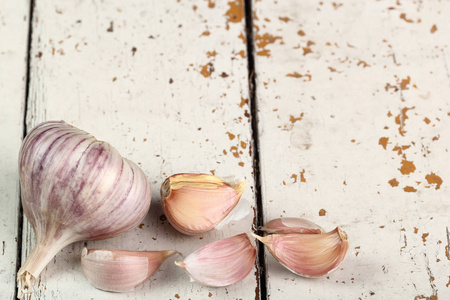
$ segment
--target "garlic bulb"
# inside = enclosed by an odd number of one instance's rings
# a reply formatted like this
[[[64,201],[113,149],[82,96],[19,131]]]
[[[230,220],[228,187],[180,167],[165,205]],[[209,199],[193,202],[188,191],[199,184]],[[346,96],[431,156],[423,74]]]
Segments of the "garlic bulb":
[[[318,225],[312,222],[302,218],[292,218],[288,217],[286,218],[280,218],[274,219],[270,221],[265,225],[259,228],[262,231],[269,233],[278,233],[282,234],[291,233],[314,234],[319,234],[325,231]]]
[[[173,175],[166,179],[161,186],[161,202],[163,210],[167,218],[174,228],[185,234],[192,235],[204,233],[214,229],[233,209],[238,203],[245,187],[248,183],[242,182],[232,186],[216,176],[204,174],[190,174],[186,173]]]
[[[263,237],[254,235],[257,239],[266,245],[269,251],[281,264],[294,273],[306,277],[317,277],[325,275],[337,268],[344,258],[349,247],[348,238],[344,231],[338,227],[329,233],[315,234],[301,234],[297,233],[283,234],[273,234]]]
[[[169,257],[179,253],[173,250],[163,251],[127,251],[100,249],[89,249],[84,248],[81,257],[81,263],[83,271],[86,277],[91,283],[95,287],[102,290],[114,292],[123,292],[132,291],[136,287],[151,277],[159,268],[165,260]]]
[[[52,121],[42,123],[31,130],[24,140],[19,155],[19,170],[23,210],[35,233],[35,246],[17,274],[19,297],[26,293],[30,293],[33,283],[47,264],[63,247],[76,241],[105,239],[119,235],[136,227],[147,214],[150,204],[150,185],[143,171],[132,162],[121,157],[117,150],[105,142],[99,141],[89,134],[62,121]]]
[[[182,261],[174,263],[183,268],[193,280],[197,281],[205,285],[215,287],[221,287],[230,285],[242,280],[250,273],[255,263],[256,255],[256,249],[252,244],[247,234],[236,235],[236,236],[224,239],[208,244],[194,252]]]

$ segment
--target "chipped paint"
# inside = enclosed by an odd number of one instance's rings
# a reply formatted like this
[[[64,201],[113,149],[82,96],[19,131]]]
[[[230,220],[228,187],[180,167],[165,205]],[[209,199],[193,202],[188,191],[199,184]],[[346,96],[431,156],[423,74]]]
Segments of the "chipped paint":
[[[300,181],[304,183],[306,182],[306,179],[304,175],[305,173],[305,169],[303,169],[300,173]]]
[[[443,182],[443,180],[439,176],[434,173],[430,173],[425,176],[426,181],[427,179],[428,184],[436,184],[436,185],[435,189],[438,190],[442,184]]]
[[[403,159],[401,163],[402,165],[400,169],[399,168],[400,172],[404,175],[407,175],[414,172],[417,169],[412,161],[408,161],[404,159]]]
[[[432,34],[436,32],[437,31],[437,27],[435,24],[431,27],[430,31]]]
[[[215,0],[206,0],[208,3],[208,8],[212,8],[211,9],[215,7]]]
[[[208,58],[212,57],[216,57],[217,53],[215,49],[214,51],[208,51],[207,50],[206,55]]]
[[[401,19],[408,23],[412,23],[415,22],[411,19],[409,19],[407,18],[405,13],[401,13],[399,17],[401,18],[399,19]]]
[[[408,85],[409,83],[410,85],[411,79],[408,75],[407,78],[401,80],[400,85],[401,90],[406,90]]]
[[[239,107],[243,108],[245,105],[248,105],[248,99],[247,99],[243,97],[241,97],[241,101],[239,105]]]
[[[327,212],[325,209],[320,209],[319,212],[319,216],[325,216]]]
[[[226,133],[228,136],[230,140],[231,140],[235,139],[236,135],[229,132],[226,132]]]
[[[257,55],[261,56],[265,56],[269,57],[270,55],[270,50],[265,48],[267,47],[266,46],[274,43],[278,40],[282,40],[282,36],[275,36],[268,33],[261,34],[257,33],[255,37],[255,41],[256,47],[261,51],[257,51]]]
[[[370,67],[370,65],[364,61],[363,60],[359,60],[357,64],[357,66],[360,66],[360,64],[363,68]]]
[[[396,178],[394,178],[388,181],[388,182],[392,187],[396,187],[400,184],[399,183]]]
[[[310,74],[303,74],[305,75],[300,74],[297,72],[292,72],[294,73],[290,73],[285,76],[287,77],[300,78],[307,77],[307,80],[303,80],[306,81],[311,81],[312,77]]]
[[[403,146],[395,145],[397,146],[393,147],[392,151],[396,152],[394,151],[396,151],[398,155],[402,155],[403,154],[403,150],[405,150],[411,147],[409,146],[411,145],[401,145]]]
[[[408,118],[409,120],[409,118],[406,113],[410,110],[414,108],[415,107],[410,108],[406,107],[404,108],[402,108],[400,114],[395,117],[395,123],[400,126],[399,127],[398,130],[401,136],[405,136],[404,135],[406,132],[404,128],[405,128],[405,123]]]
[[[292,115],[290,115],[289,121],[293,124],[298,121],[301,121],[303,118],[304,113],[301,113],[299,117],[296,117]]]
[[[415,192],[418,190],[411,186],[405,186],[403,189],[404,191],[409,193],[414,192]]]
[[[244,7],[243,0],[234,0],[236,1],[232,1],[228,2],[229,8],[225,14],[225,17],[226,15],[228,21],[232,23],[238,23],[242,21],[244,17]]]
[[[200,73],[206,78],[210,77],[212,72],[214,71],[214,67],[213,67],[212,63],[209,63],[203,66],[202,67]]]
[[[423,233],[422,235],[422,239],[424,246],[426,242],[426,239],[429,235],[429,233]]]
[[[381,137],[379,140],[379,145],[381,145],[386,151],[387,144],[389,140],[389,137]]]

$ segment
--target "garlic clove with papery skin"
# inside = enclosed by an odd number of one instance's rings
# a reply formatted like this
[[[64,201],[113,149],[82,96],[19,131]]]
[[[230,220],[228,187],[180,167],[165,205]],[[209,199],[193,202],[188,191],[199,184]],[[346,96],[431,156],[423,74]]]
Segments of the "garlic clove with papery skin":
[[[135,228],[147,214],[151,201],[150,185],[144,173],[137,165],[121,156],[118,151],[106,142],[100,141],[88,133],[61,121],[48,121],[40,124],[32,129],[24,139],[19,154],[19,171],[23,211],[35,234],[35,245],[18,272],[18,298],[32,292],[33,283],[48,263],[64,247],[75,242],[85,240],[96,240],[114,237]]]
[[[338,227],[331,232],[320,234],[301,234],[297,233],[283,234],[273,234],[263,237],[258,236],[253,234],[258,240],[265,244],[271,254],[285,267],[293,273],[306,277],[317,277],[325,275],[337,268],[344,259],[348,249],[349,245],[347,234]]]
[[[93,286],[101,290],[113,292],[126,292],[134,290],[138,286],[150,278],[159,268],[166,259],[176,254],[180,253],[174,250],[160,251],[130,251],[99,249],[90,249],[84,248],[81,255],[81,265],[85,276]]]
[[[183,268],[194,281],[198,281],[204,285],[214,287],[222,287],[230,285],[243,280],[251,271],[255,263],[256,255],[256,249],[252,244],[247,234],[244,233],[239,235],[213,242],[204,246],[188,256],[183,261],[175,262],[175,264]]]
[[[174,228],[183,233],[190,235],[201,234],[212,230],[233,210],[238,203],[245,187],[248,183],[242,182],[232,185],[213,175],[184,173],[171,176],[164,181],[161,187],[161,202],[163,210],[167,218]]]
[[[270,221],[263,226],[258,229],[269,234],[274,233],[285,234],[290,233],[313,234],[319,234],[324,232],[323,228],[316,224],[308,220],[301,218],[284,217],[286,218],[280,218],[274,219]]]

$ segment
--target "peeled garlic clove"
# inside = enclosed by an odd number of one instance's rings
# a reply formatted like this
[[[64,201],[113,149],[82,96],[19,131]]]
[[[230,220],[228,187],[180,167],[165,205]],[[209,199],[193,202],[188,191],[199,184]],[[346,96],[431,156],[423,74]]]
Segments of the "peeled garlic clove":
[[[143,283],[153,275],[167,258],[180,253],[174,250],[162,251],[128,251],[101,249],[89,249],[84,248],[81,255],[81,263],[84,274],[91,284],[95,287],[102,290],[113,292],[125,292],[134,290],[134,288]]]
[[[171,176],[164,181],[161,187],[161,203],[165,214],[170,223],[179,231],[185,234],[192,235],[204,233],[214,229],[233,209],[237,204],[247,183],[243,182],[237,183],[234,187],[216,176],[204,174],[191,174],[185,173]]]
[[[319,234],[325,231],[318,225],[312,222],[302,218],[294,218],[288,217],[286,218],[280,218],[274,219],[270,221],[263,226],[259,228],[262,231],[269,233],[269,234],[274,233],[284,234],[291,233],[314,234]]]
[[[256,238],[266,245],[269,251],[281,264],[294,273],[306,277],[317,277],[325,275],[337,268],[344,258],[348,249],[349,245],[347,234],[338,227],[331,232],[320,234],[300,234],[296,233],[286,234],[273,234],[263,237],[254,235]]]
[[[147,214],[150,204],[150,185],[144,173],[137,165],[121,156],[118,151],[106,142],[99,141],[91,135],[62,121],[52,121],[42,123],[32,129],[23,141],[19,156],[19,170],[23,211],[35,233],[35,245],[17,274],[19,298],[31,292],[33,283],[48,263],[64,247],[77,241],[111,238],[135,228]]]
[[[183,268],[193,280],[197,281],[205,285],[213,287],[221,287],[231,285],[244,279],[251,271],[255,263],[256,255],[256,249],[252,244],[247,234],[236,235],[236,236],[224,239],[208,244],[194,252],[182,261],[174,263]]]

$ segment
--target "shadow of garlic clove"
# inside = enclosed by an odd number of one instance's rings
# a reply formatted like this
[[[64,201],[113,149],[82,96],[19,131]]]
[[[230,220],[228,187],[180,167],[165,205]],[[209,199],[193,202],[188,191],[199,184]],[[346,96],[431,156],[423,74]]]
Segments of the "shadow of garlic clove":
[[[269,234],[275,233],[284,234],[290,233],[313,234],[319,234],[324,232],[323,228],[316,224],[308,220],[301,218],[296,218],[288,217],[284,218],[280,218],[274,219],[270,221],[263,226],[258,229]]]
[[[159,268],[165,260],[169,257],[180,253],[174,250],[160,251],[128,251],[101,249],[90,249],[84,248],[81,255],[81,263],[84,275],[93,286],[101,290],[113,292],[127,292],[132,290],[150,278]]]
[[[166,217],[174,228],[183,233],[189,235],[201,234],[212,230],[233,210],[238,203],[245,187],[248,183],[242,182],[232,185],[215,176],[206,174],[196,174],[184,173],[170,176],[163,183],[161,187],[161,204]]]
[[[265,244],[269,251],[274,257],[279,262],[290,271],[301,276],[308,277],[317,277],[325,275],[336,269],[343,260],[347,252],[349,245],[347,234],[338,227],[331,232],[320,234],[301,234],[297,233],[283,234],[273,234],[263,237],[258,236],[253,234],[258,240]]]
[[[208,244],[191,254],[183,261],[175,262],[175,264],[183,268],[194,281],[198,281],[204,285],[214,287],[222,287],[230,285],[243,280],[251,271],[255,263],[256,257],[256,249],[252,244],[247,234],[236,235],[236,236],[224,239]]]

